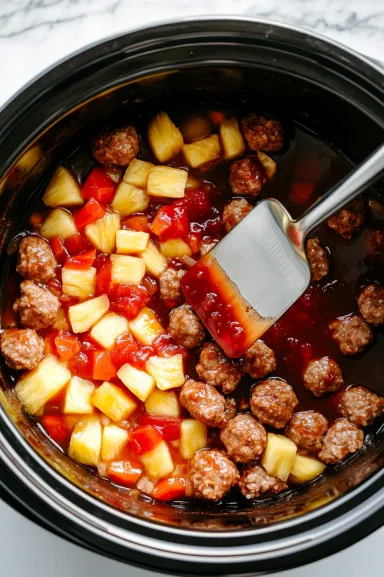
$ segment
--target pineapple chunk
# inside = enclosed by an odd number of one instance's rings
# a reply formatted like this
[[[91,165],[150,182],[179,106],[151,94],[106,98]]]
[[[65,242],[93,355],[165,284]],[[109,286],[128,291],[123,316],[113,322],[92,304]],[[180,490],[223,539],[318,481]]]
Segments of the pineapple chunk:
[[[186,189],[190,189],[192,190],[196,189],[200,187],[202,183],[202,181],[190,174],[188,174],[186,186]]]
[[[91,466],[96,466],[98,462],[101,448],[102,436],[102,429],[99,417],[95,415],[91,415],[81,420],[76,424],[71,437],[68,451],[68,455],[75,460],[83,464]]]
[[[64,267],[62,270],[62,290],[64,294],[82,299],[85,299],[94,295],[96,287],[96,268],[92,267],[88,269],[79,269]]]
[[[146,250],[150,238],[148,233],[139,231],[127,230],[119,230],[116,234],[116,243],[117,253],[128,254],[137,253],[141,253]]]
[[[130,256],[113,254],[110,258],[112,265],[112,269],[111,273],[113,282],[118,283],[140,283],[145,275],[145,262],[143,258]]]
[[[171,259],[172,258],[180,258],[184,256],[191,256],[192,254],[191,248],[189,246],[186,242],[179,238],[172,238],[165,241],[159,243],[160,250],[163,255],[167,258]]]
[[[290,475],[291,480],[296,483],[304,483],[310,481],[315,478],[322,474],[326,467],[324,463],[315,458],[302,455],[296,455]]]
[[[158,388],[163,391],[182,386],[185,381],[183,366],[183,359],[181,354],[166,358],[155,356],[149,358],[146,363],[146,370],[155,380]]]
[[[85,235],[90,242],[100,251],[105,254],[109,254],[114,251],[116,243],[116,233],[120,228],[120,218],[118,214],[114,213],[107,213],[104,217],[91,224],[90,224],[85,227]]]
[[[51,211],[45,220],[41,228],[40,233],[44,238],[50,239],[55,236],[60,236],[65,239],[77,233],[77,229],[72,216],[67,210],[61,208],[57,208]]]
[[[153,311],[147,307],[143,307],[140,311],[137,317],[129,323],[129,328],[136,339],[143,345],[151,345],[156,337],[165,332],[162,326],[159,322]]]
[[[186,160],[191,167],[197,168],[215,160],[220,157],[221,151],[220,143],[218,135],[212,135],[208,137],[196,142],[189,144],[183,145],[183,153]]]
[[[85,332],[91,328],[109,309],[110,304],[107,295],[102,295],[100,296],[69,307],[68,311],[69,319],[73,333],[80,333]]]
[[[159,112],[151,121],[148,128],[148,139],[153,152],[159,162],[166,162],[180,152],[183,146],[183,138],[180,131],[165,112]]]
[[[112,202],[112,208],[118,212],[122,217],[127,216],[136,212],[144,211],[148,207],[149,199],[147,195],[143,190],[125,182],[122,182],[118,187],[114,198]]]
[[[152,376],[149,375],[144,371],[139,370],[127,363],[121,367],[117,374],[119,378],[130,391],[143,402],[149,397],[156,387],[155,381]]]
[[[276,164],[274,160],[270,157],[264,153],[260,151],[257,151],[257,155],[260,162],[263,166],[265,170],[266,175],[269,180],[271,180],[274,176],[276,172]]]
[[[134,412],[137,407],[137,403],[129,396],[117,386],[108,382],[104,382],[101,386],[96,389],[92,396],[92,404],[112,420],[116,422],[127,418]]]
[[[180,453],[184,459],[191,459],[196,452],[201,449],[207,447],[208,442],[207,435],[207,430],[205,425],[198,421],[193,419],[184,419],[181,424],[180,439]]]
[[[79,184],[69,170],[63,166],[59,166],[50,181],[46,189],[42,199],[45,205],[50,207],[65,206],[71,206],[82,205],[84,202]]]
[[[145,402],[145,409],[147,413],[152,415],[167,416],[173,416],[178,417],[180,414],[180,406],[177,395],[173,392],[166,391],[162,391],[158,389],[155,389]]]
[[[233,159],[243,154],[245,150],[245,145],[239,126],[238,120],[234,117],[229,119],[224,119],[221,123],[219,129],[220,138],[224,153],[224,159]]]
[[[146,268],[148,272],[157,277],[158,277],[166,270],[167,266],[167,261],[163,255],[160,252],[155,244],[151,241],[150,241],[145,251],[141,255],[145,262]]]
[[[91,397],[94,391],[94,386],[92,382],[78,377],[72,377],[69,383],[66,393],[63,411],[66,414],[88,414],[93,412],[93,406],[91,402]]]
[[[126,430],[119,427],[111,424],[104,427],[102,436],[101,451],[101,461],[111,461],[116,459],[127,443],[129,438],[129,434]]]
[[[24,373],[22,377],[18,382],[15,388],[15,392],[22,402],[27,412],[32,415],[36,413],[48,401],[61,391],[71,378],[71,372],[52,355],[46,355],[34,370]]]
[[[173,460],[167,444],[165,441],[161,441],[155,448],[141,456],[141,461],[144,466],[148,477],[153,480],[157,480],[161,478],[169,476],[173,472],[174,466]]]
[[[90,335],[100,346],[108,350],[112,350],[115,344],[115,342],[118,336],[129,331],[128,322],[125,317],[116,314],[112,312],[107,314],[93,326]]]
[[[211,124],[207,116],[200,115],[195,115],[190,117],[185,120],[182,125],[181,130],[185,143],[191,143],[203,139],[211,134]]]
[[[149,173],[147,185],[147,192],[150,196],[174,198],[181,198],[185,196],[185,189],[188,176],[187,171],[165,166],[154,166]]]
[[[136,158],[134,158],[129,165],[124,175],[123,180],[126,183],[132,185],[135,187],[146,189],[149,170],[153,167],[153,163],[143,161]]]
[[[268,437],[267,444],[261,463],[268,473],[269,474],[277,477],[283,481],[287,480],[293,466],[297,450],[297,446],[291,440],[284,436],[279,434],[268,433]]]
[[[62,307],[60,307],[55,323],[53,326],[54,329],[61,330],[69,331],[70,330],[70,326],[67,313]]]

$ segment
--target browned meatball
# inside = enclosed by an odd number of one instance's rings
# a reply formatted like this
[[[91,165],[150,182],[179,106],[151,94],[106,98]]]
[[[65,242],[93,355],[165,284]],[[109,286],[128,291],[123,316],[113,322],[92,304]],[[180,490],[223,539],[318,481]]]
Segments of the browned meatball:
[[[216,427],[225,425],[227,421],[236,414],[236,405],[233,399],[226,399],[213,387],[204,383],[189,379],[182,387],[180,393],[180,402],[194,418],[208,426]]]
[[[128,126],[124,128],[119,128],[114,130],[101,132],[95,139],[92,144],[92,152],[95,159],[100,163],[107,166],[111,165],[116,166],[126,166],[139,154],[139,138],[135,128]]]
[[[55,276],[55,270],[57,263],[49,244],[43,239],[34,235],[30,235],[25,237],[20,241],[18,249],[18,261],[16,267],[16,271],[22,276],[30,280],[42,283],[45,283]]]
[[[229,179],[229,183],[233,194],[241,196],[246,195],[257,197],[266,183],[267,179],[265,169],[257,157],[252,155],[233,162],[230,168]]]
[[[251,113],[241,121],[242,131],[250,149],[254,151],[261,150],[267,152],[278,152],[283,146],[284,142],[282,126],[279,122],[254,113]]]
[[[337,391],[344,383],[343,375],[337,363],[331,357],[323,357],[320,359],[311,361],[308,365],[303,375],[304,385],[307,389],[311,391],[314,396],[319,397],[326,393]]]
[[[322,440],[328,428],[328,419],[320,413],[316,411],[303,411],[295,414],[285,429],[286,436],[292,440],[297,445],[309,451],[317,451],[321,449],[322,444]]]
[[[199,376],[202,380],[215,387],[221,387],[223,392],[227,394],[233,391],[241,380],[242,374],[241,366],[238,362],[227,359],[218,346],[214,343],[205,343],[200,355],[199,362],[196,366],[196,370]]]
[[[358,304],[360,312],[367,322],[377,326],[384,324],[384,287],[378,284],[370,284],[363,289],[358,298]]]
[[[220,437],[228,453],[229,457],[238,462],[245,463],[259,459],[264,451],[267,443],[267,435],[263,426],[253,417],[249,414],[240,414],[230,420],[222,430]]]
[[[282,380],[272,378],[266,380],[255,386],[252,390],[250,404],[251,410],[258,420],[263,423],[279,429],[284,427],[292,418],[293,412],[298,403],[298,400],[292,387],[286,382]]]
[[[354,424],[358,426],[368,426],[384,412],[384,398],[379,396],[367,388],[362,386],[354,386],[349,388],[341,394],[338,404],[338,409],[341,414]]]
[[[312,272],[312,277],[313,281],[318,282],[328,274],[329,270],[329,257],[328,253],[322,246],[318,238],[314,237],[308,240],[306,249],[307,255],[310,265]]]
[[[195,495],[210,500],[215,501],[221,499],[238,480],[240,476],[235,464],[221,451],[214,449],[206,449],[198,452],[193,456],[189,463],[189,477],[193,487]]]
[[[28,329],[20,329],[12,328],[4,331],[0,337],[0,344],[1,352],[7,365],[12,369],[21,370],[31,370],[37,367],[44,355],[44,341],[34,330]]]
[[[252,378],[259,379],[264,377],[275,370],[276,370],[276,359],[274,351],[265,344],[262,340],[258,340],[247,350],[244,357],[243,367],[244,373],[249,373]]]
[[[363,446],[364,440],[364,432],[345,418],[341,418],[334,422],[329,428],[323,440],[323,445],[321,450],[318,454],[318,456],[325,464],[334,464],[343,461],[348,455],[357,451]]]
[[[53,325],[56,321],[60,305],[59,299],[47,289],[42,287],[31,281],[27,280],[21,283],[20,288],[21,294],[20,298],[16,300],[13,306],[13,312],[17,315],[22,326],[39,330],[47,328]]]
[[[225,206],[223,212],[222,218],[227,232],[231,230],[252,210],[253,206],[245,199],[234,199]]]
[[[181,279],[184,275],[186,271],[181,269],[182,270],[177,270],[172,268],[168,268],[159,276],[160,290],[160,296],[162,300],[175,301],[179,300],[182,295],[180,288]]]
[[[192,348],[199,347],[203,342],[205,338],[205,331],[202,324],[189,305],[182,305],[171,312],[169,319],[169,326],[168,331],[177,343],[187,348]]]
[[[242,471],[238,485],[243,495],[248,499],[253,499],[259,497],[261,494],[269,492],[276,494],[282,492],[288,488],[287,484],[276,477],[269,475],[262,466],[257,464],[255,465],[248,465]]]
[[[339,211],[327,220],[327,225],[345,239],[350,239],[358,233],[364,224],[365,218],[364,202],[361,198],[353,201]]]
[[[333,338],[336,342],[342,354],[347,355],[353,355],[362,351],[371,341],[373,337],[370,327],[364,320],[363,318],[356,314],[339,318],[332,322],[329,326],[330,331]]]

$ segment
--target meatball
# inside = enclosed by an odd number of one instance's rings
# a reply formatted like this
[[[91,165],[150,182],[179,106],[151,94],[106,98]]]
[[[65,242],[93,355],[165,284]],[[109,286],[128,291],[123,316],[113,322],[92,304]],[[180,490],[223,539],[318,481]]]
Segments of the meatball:
[[[278,121],[253,113],[252,113],[242,119],[241,123],[242,131],[250,149],[254,151],[261,150],[265,152],[278,152],[283,146],[284,142],[282,126]]]
[[[214,501],[221,499],[239,479],[240,475],[235,465],[225,454],[218,450],[214,449],[206,449],[198,452],[193,456],[189,463],[189,477],[195,493],[196,497],[203,497],[206,499]]]
[[[368,426],[384,412],[384,399],[365,387],[361,386],[354,386],[349,388],[341,394],[338,404],[338,409],[341,414],[354,424],[358,426]]]
[[[203,240],[203,241],[200,247],[200,254],[201,256],[205,256],[210,250],[214,248],[218,242],[217,240]]]
[[[233,391],[241,380],[242,374],[241,366],[238,362],[227,359],[218,346],[214,343],[205,343],[200,355],[199,361],[196,367],[197,373],[201,379],[212,386],[217,387],[221,386],[223,393],[227,394]]]
[[[314,396],[319,397],[326,393],[335,392],[344,384],[343,376],[340,368],[336,362],[330,357],[323,357],[320,359],[311,361],[308,365],[303,375],[304,385],[307,389],[311,391]]]
[[[312,273],[312,280],[316,282],[320,281],[324,277],[328,274],[329,270],[329,257],[328,252],[324,249],[320,243],[319,239],[317,237],[313,237],[308,240],[306,249],[307,255],[311,269]]]
[[[0,338],[0,344],[1,352],[7,365],[12,369],[21,370],[31,370],[37,367],[44,355],[44,341],[33,329],[18,329],[12,328],[4,331]]]
[[[202,324],[189,305],[182,305],[171,312],[169,319],[170,319],[168,331],[177,343],[187,348],[192,348],[199,347],[203,342],[205,338],[205,331]]]
[[[220,437],[227,451],[230,458],[237,462],[246,463],[260,458],[265,449],[267,441],[267,435],[264,428],[255,418],[248,414],[240,414],[230,420],[222,430]]]
[[[328,428],[328,419],[320,413],[316,411],[303,411],[295,414],[285,429],[285,435],[293,441],[297,445],[309,451],[317,451],[321,449],[322,445],[322,440]]]
[[[361,198],[353,201],[339,211],[327,220],[327,225],[345,239],[350,239],[358,233],[364,224],[365,218],[364,202]]]
[[[197,420],[208,426],[216,427],[224,425],[231,418],[236,414],[236,405],[233,399],[226,399],[213,387],[204,383],[189,379],[181,388],[179,400],[182,406]]]
[[[345,418],[341,418],[334,422],[329,428],[323,440],[323,445],[321,451],[318,453],[318,457],[326,464],[334,464],[343,461],[348,455],[356,452],[363,446],[364,440],[364,432]]]
[[[243,368],[244,372],[250,374],[251,378],[259,379],[264,377],[270,373],[276,370],[276,359],[274,351],[265,344],[262,340],[258,340],[247,350],[244,357]]]
[[[256,464],[246,466],[242,471],[238,485],[243,495],[248,499],[253,499],[260,496],[261,494],[269,492],[277,494],[287,489],[288,488],[287,484],[276,477],[269,475],[261,465]]]
[[[252,210],[253,206],[245,199],[234,199],[225,206],[223,212],[222,216],[226,231],[229,232]]]
[[[251,155],[239,160],[233,162],[230,168],[229,179],[229,183],[233,194],[241,196],[246,195],[257,197],[260,193],[267,181],[266,173],[264,167],[256,156]]]
[[[55,276],[55,270],[57,263],[49,244],[43,239],[34,235],[30,235],[25,237],[20,241],[18,249],[18,261],[16,267],[16,271],[22,276],[30,280],[42,283],[45,283]]]
[[[94,157],[100,164],[108,166],[126,166],[139,154],[139,138],[135,128],[128,126],[129,127],[115,129],[110,131],[104,131],[96,137],[92,144],[92,153]]]
[[[377,326],[384,324],[384,287],[377,284],[370,284],[363,289],[358,298],[358,306],[361,314],[367,322]]]
[[[180,288],[181,279],[184,275],[186,271],[181,269],[180,270],[176,270],[172,268],[167,268],[160,276],[159,280],[160,286],[160,296],[162,300],[175,301],[179,300],[182,295]]]
[[[26,280],[21,283],[20,288],[21,294],[20,298],[16,300],[13,306],[13,312],[17,315],[22,326],[38,330],[44,329],[53,325],[56,321],[60,305],[59,299],[47,289],[40,286],[32,281]]]
[[[298,400],[292,387],[286,382],[282,380],[272,378],[266,380],[255,386],[252,390],[250,404],[251,410],[258,420],[263,423],[279,429],[284,427],[292,418],[293,412],[298,403]]]
[[[336,342],[342,354],[347,355],[353,355],[362,351],[371,341],[373,337],[370,327],[358,314],[352,314],[352,315],[339,318],[332,322],[329,326],[330,331],[333,338]]]

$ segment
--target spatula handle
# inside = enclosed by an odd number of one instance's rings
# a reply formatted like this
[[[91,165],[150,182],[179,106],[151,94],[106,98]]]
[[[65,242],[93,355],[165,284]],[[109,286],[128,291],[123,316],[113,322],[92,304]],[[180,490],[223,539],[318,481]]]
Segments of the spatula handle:
[[[308,233],[358,195],[384,172],[384,143],[361,164],[350,173],[339,183],[323,196],[317,200],[315,204],[304,214],[302,218],[295,223],[295,227],[303,239]]]

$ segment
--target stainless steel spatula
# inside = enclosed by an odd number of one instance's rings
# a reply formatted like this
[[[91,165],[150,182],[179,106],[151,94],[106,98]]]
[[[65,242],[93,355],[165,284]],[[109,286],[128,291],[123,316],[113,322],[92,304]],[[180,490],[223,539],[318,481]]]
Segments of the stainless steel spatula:
[[[384,144],[363,163],[321,198],[298,220],[294,221],[281,203],[273,199],[261,201],[235,228],[202,259],[184,275],[182,283],[184,294],[213,336],[229,357],[239,356],[277,320],[303,293],[309,285],[311,273],[305,250],[305,238],[312,230],[360,193],[384,172]]]

